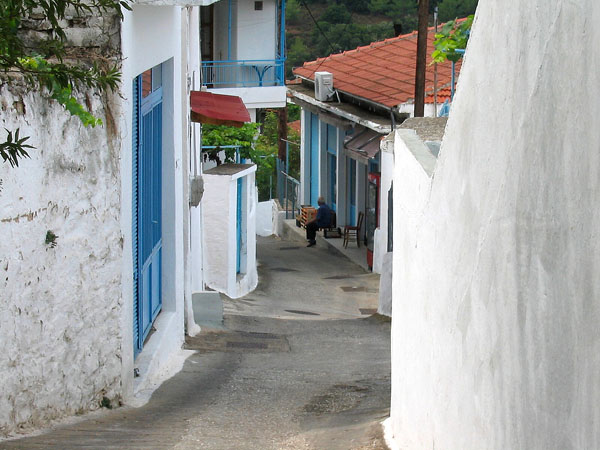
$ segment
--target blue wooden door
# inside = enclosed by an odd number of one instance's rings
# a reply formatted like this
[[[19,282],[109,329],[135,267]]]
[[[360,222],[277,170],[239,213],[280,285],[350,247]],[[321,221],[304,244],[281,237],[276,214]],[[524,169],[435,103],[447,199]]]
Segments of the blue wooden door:
[[[337,160],[336,155],[328,154],[328,158],[329,172],[328,176],[329,192],[329,202],[332,210],[335,211],[336,209],[336,195],[337,173]]]
[[[242,178],[238,178],[237,183],[237,194],[236,217],[236,241],[237,245],[236,254],[236,273],[240,274],[241,270],[241,260],[242,238],[242,215],[243,213],[242,208],[242,204],[243,182]]]
[[[310,166],[310,202],[314,207],[318,207],[319,187],[319,180],[320,176],[319,171],[319,120],[317,115],[311,113],[311,149],[310,153],[311,157]]]
[[[349,197],[348,195],[349,205],[348,212],[349,214],[348,219],[348,223],[353,226],[357,225],[356,224],[356,161],[350,158],[348,161],[349,166],[348,171],[348,183]]]
[[[152,324],[162,307],[161,285],[162,259],[162,93],[162,87],[152,82],[154,69],[138,76],[134,82],[134,101],[133,124],[134,137],[133,156],[133,209],[134,297],[134,351],[135,355],[141,351],[143,344],[151,329]]]
[[[332,210],[336,211],[336,202],[337,168],[337,128],[328,124],[327,127],[327,144],[328,166],[328,200]]]

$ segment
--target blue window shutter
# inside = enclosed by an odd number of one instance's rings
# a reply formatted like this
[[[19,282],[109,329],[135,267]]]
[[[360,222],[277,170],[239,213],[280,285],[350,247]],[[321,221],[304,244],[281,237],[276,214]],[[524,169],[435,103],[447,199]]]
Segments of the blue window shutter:
[[[133,261],[133,332],[134,356],[137,356],[141,348],[139,341],[139,264],[138,220],[139,178],[139,157],[138,153],[139,145],[139,109],[140,77],[136,77],[133,81],[132,98],[132,107],[133,111],[132,118],[132,249],[133,253],[132,257]]]

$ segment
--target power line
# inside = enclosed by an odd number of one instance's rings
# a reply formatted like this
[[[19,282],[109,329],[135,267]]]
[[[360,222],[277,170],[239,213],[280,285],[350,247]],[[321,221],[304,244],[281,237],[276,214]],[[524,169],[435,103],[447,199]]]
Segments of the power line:
[[[305,0],[301,0],[303,4],[317,28],[329,45],[332,51],[332,53],[336,53],[336,51],[333,46],[331,42],[319,25],[312,13]]]

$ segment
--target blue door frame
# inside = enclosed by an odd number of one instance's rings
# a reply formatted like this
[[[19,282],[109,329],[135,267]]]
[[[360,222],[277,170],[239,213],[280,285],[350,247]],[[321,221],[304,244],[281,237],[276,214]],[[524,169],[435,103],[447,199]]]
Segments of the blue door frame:
[[[356,224],[356,161],[349,158],[348,161],[349,168],[348,169],[348,182],[349,195],[348,197],[349,203],[348,214],[349,212],[348,222],[351,226],[355,226]]]
[[[237,182],[237,195],[236,218],[236,240],[237,244],[236,255],[236,272],[238,275],[241,271],[241,258],[242,236],[242,215],[243,213],[242,209],[243,179],[238,177]]]
[[[328,169],[328,174],[329,202],[333,211],[335,212],[337,200],[336,196],[337,174],[337,128],[328,124],[327,127],[327,139]]]
[[[314,207],[318,207],[319,187],[319,180],[320,176],[319,171],[319,161],[320,157],[319,146],[319,122],[318,115],[312,113],[310,114],[311,120],[311,132],[310,165],[310,202]]]
[[[133,327],[134,331],[134,356],[139,353],[162,306],[161,283],[162,273],[162,87],[158,85],[147,87],[148,77],[143,80],[143,74],[134,79],[133,91],[134,95],[133,110],[133,227],[134,299]]]

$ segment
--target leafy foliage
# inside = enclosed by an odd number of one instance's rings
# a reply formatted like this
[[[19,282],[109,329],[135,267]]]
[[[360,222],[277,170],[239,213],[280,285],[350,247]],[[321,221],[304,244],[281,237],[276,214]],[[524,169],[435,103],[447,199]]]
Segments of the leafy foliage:
[[[18,166],[19,162],[19,158],[29,157],[28,152],[24,149],[29,148],[34,148],[30,145],[24,143],[30,138],[28,137],[20,138],[19,134],[20,130],[18,128],[14,133],[14,137],[12,132],[6,129],[7,134],[6,141],[0,144],[0,155],[3,159],[3,162],[9,162],[12,167]]]
[[[447,22],[443,27],[440,33],[436,34],[434,44],[435,49],[432,54],[433,63],[441,63],[447,60],[454,62],[458,61],[462,58],[462,54],[456,50],[465,50],[473,21],[473,14],[465,20],[459,23],[455,20]]]
[[[213,146],[240,145],[240,158],[250,160],[258,166],[255,176],[260,201],[269,200],[270,189],[276,189],[276,174],[278,150],[278,117],[275,111],[267,111],[262,124],[249,123],[240,128],[212,125],[202,125],[203,146]],[[236,149],[217,148],[204,151],[205,158],[215,161],[219,164],[235,162]],[[300,165],[300,157],[299,146],[289,145],[290,174],[299,179]],[[288,140],[300,143],[300,136],[293,130],[288,128]],[[224,152],[226,158],[222,162],[219,157]]]
[[[475,13],[478,2],[478,0],[441,0],[438,5],[438,12],[440,21],[444,22],[445,21],[467,16]]]
[[[252,149],[258,133],[258,124],[254,123],[246,123],[240,128],[221,125],[216,125],[202,124],[202,142],[203,146],[214,146],[218,148],[204,151],[205,158],[211,160],[216,161],[218,165],[225,162],[235,162],[236,156],[236,149],[221,148],[221,146],[240,146],[240,158],[251,159]],[[225,153],[225,160],[221,161],[218,155],[221,151]]]
[[[67,50],[65,45],[66,35],[63,25],[68,13],[80,16],[91,14],[107,15],[113,13],[122,18],[122,8],[131,9],[124,0],[3,0],[0,4],[0,74],[21,75],[27,84],[32,88],[45,91],[47,96],[61,104],[72,115],[78,117],[85,126],[96,126],[102,123],[77,100],[73,93],[74,89],[81,87],[115,90],[120,80],[120,75],[116,63],[106,68],[94,63],[89,67],[66,62]],[[1,144],[2,158],[13,166],[18,165],[17,159],[29,155],[25,149],[34,147],[23,144],[29,137],[19,138],[17,129],[14,133],[9,132],[5,142]],[[23,25],[31,16],[41,16],[51,25],[47,37],[33,44],[24,40]],[[15,83],[20,78],[12,76],[3,76],[3,82],[8,84]]]

